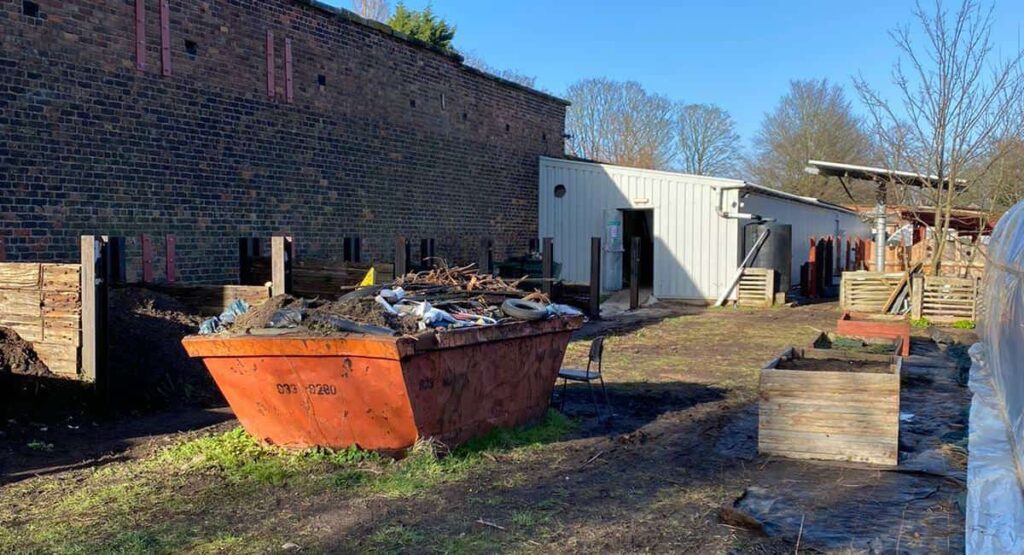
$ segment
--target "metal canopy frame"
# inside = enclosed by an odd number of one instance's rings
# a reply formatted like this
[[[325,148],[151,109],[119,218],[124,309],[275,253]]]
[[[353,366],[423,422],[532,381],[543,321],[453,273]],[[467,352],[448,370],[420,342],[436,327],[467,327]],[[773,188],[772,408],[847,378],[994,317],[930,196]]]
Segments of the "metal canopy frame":
[[[855,179],[865,181],[872,181],[876,183],[875,242],[875,263],[877,271],[885,271],[885,256],[887,211],[886,207],[887,187],[890,183],[911,187],[949,190],[950,180],[933,175],[927,175],[905,171],[809,159],[804,171],[813,175],[837,178],[852,201],[854,199],[844,179]],[[965,188],[965,182],[958,179],[953,186],[958,190]]]

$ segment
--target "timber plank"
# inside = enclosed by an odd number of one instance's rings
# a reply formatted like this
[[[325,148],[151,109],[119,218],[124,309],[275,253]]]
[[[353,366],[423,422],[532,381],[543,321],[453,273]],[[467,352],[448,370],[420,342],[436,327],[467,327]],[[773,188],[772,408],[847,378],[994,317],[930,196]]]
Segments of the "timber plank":
[[[40,280],[40,263],[24,263],[6,262],[0,264],[0,288],[7,289],[38,288]]]

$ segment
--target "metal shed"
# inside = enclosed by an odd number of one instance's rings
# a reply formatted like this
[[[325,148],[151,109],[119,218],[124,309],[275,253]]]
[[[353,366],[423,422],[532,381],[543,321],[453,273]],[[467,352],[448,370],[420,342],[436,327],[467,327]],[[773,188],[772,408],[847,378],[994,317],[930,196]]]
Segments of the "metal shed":
[[[602,288],[612,291],[622,288],[625,245],[632,236],[641,236],[642,279],[656,297],[705,301],[716,299],[728,286],[743,257],[743,226],[756,216],[791,225],[793,242],[792,283],[799,283],[800,265],[807,261],[809,236],[868,237],[869,228],[854,211],[808,197],[798,196],[738,180],[641,169],[574,160],[541,157],[540,161],[539,206],[539,236],[554,238],[554,260],[562,265],[561,277],[570,281],[589,281],[590,237],[603,237]]]

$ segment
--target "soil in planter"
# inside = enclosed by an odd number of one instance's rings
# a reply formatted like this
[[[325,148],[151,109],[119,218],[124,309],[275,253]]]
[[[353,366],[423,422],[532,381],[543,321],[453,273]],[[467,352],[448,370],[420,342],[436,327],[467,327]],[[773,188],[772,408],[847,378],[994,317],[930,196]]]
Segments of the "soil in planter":
[[[810,359],[794,358],[780,361],[776,368],[786,370],[837,372],[876,373],[884,374],[893,373],[888,362],[832,359]]]
[[[820,349],[833,349],[851,352],[870,354],[895,354],[895,344],[888,342],[874,343],[870,343],[860,339],[840,336],[832,338],[823,336],[814,342],[814,347]]]

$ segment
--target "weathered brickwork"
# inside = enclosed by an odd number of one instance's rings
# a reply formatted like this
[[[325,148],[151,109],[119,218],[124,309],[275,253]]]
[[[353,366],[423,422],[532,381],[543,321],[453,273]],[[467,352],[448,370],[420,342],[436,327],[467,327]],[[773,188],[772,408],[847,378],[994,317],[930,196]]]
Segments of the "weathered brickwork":
[[[162,76],[160,0],[145,0],[145,69],[136,69],[135,0],[1,0],[0,5],[0,234],[6,238],[8,260],[75,261],[80,234],[177,234],[178,273],[187,280],[228,281],[236,275],[237,237],[289,233],[297,238],[300,255],[341,256],[344,235],[362,236],[364,259],[391,260],[396,235],[406,235],[416,248],[421,237],[437,238],[437,254],[472,261],[481,235],[494,237],[497,257],[523,252],[536,233],[538,156],[562,154],[565,104],[557,99],[505,83],[462,66],[457,60],[305,0],[169,0],[171,76]],[[273,31],[275,95],[267,91],[267,31]],[[294,101],[287,99],[285,39],[291,39]]]

